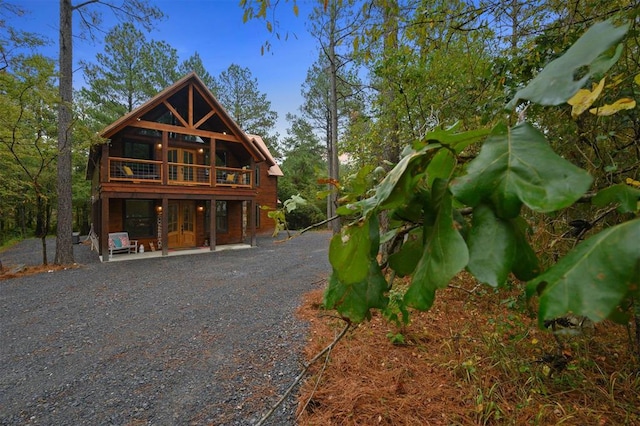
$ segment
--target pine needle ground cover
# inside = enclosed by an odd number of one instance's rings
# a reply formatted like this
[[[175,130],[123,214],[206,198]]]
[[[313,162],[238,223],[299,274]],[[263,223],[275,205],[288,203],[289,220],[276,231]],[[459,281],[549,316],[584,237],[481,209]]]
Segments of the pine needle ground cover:
[[[471,277],[461,273],[450,287],[441,292],[429,312],[411,312],[411,323],[403,329],[389,323],[376,311],[371,321],[362,323],[338,343],[327,360],[321,360],[313,366],[311,375],[301,387],[298,408],[299,425],[430,425],[523,424],[542,425],[559,424],[582,425],[640,425],[640,369],[630,343],[630,330],[605,322],[569,329],[555,337],[550,331],[539,329],[531,307],[526,306],[521,285],[512,283],[511,290],[496,292],[486,286],[478,287]],[[333,312],[322,310],[322,289],[307,294],[298,315],[311,325],[305,356],[310,359],[332,341],[345,324]]]

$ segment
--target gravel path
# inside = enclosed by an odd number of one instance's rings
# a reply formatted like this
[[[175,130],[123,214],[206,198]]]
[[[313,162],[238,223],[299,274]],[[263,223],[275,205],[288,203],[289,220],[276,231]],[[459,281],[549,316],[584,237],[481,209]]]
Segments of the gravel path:
[[[249,425],[255,423],[289,385],[298,372],[301,352],[307,327],[293,316],[302,294],[322,285],[330,270],[327,254],[330,233],[307,233],[287,243],[276,244],[269,238],[260,238],[255,248],[194,255],[121,262],[99,263],[87,246],[76,246],[76,260],[84,262],[82,268],[0,281],[0,425]],[[295,399],[289,398],[267,424],[294,425]],[[39,242],[33,239],[31,251],[21,246],[0,255],[0,260],[8,264],[37,250],[36,263],[40,261]]]

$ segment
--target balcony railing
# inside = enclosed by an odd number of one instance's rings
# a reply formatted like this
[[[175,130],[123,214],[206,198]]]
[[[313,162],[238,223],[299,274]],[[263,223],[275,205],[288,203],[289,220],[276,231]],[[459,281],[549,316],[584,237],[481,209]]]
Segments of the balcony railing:
[[[167,172],[168,170],[167,181],[169,185],[191,185],[251,188],[253,181],[253,171],[248,168],[214,167],[210,166],[180,163],[168,163]],[[162,183],[163,171],[163,165],[161,161],[133,159],[128,158],[110,157],[109,162],[109,181]]]
[[[203,185],[207,186],[211,185],[210,174],[210,166],[199,165],[180,163],[169,163],[168,172],[168,183],[172,185]]]
[[[109,181],[140,181],[162,183],[162,162],[160,161],[132,159],[128,158],[117,158],[113,157],[109,159]]]
[[[215,167],[216,182],[216,186],[250,187],[252,186],[252,177],[253,175],[252,170],[243,168],[242,169],[225,167]]]

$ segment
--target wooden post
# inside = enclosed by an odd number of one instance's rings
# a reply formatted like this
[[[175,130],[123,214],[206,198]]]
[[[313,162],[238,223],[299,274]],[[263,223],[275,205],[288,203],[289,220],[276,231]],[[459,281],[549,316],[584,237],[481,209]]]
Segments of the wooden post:
[[[169,169],[168,162],[168,133],[165,129],[162,132],[162,184],[167,186],[168,182],[168,174]],[[163,211],[164,209],[164,200],[163,198]],[[164,241],[163,246],[164,248]],[[164,249],[163,252],[164,254]]]
[[[251,236],[251,246],[254,247],[257,245],[256,234],[256,224],[255,215],[256,203],[254,198],[249,201],[248,216],[249,225]]]
[[[217,201],[216,197],[212,197],[210,201],[210,237],[209,235],[210,243],[210,251],[215,251],[216,245],[216,235],[217,231],[216,227],[217,221],[216,217],[217,211]]]
[[[255,176],[256,172],[256,166],[255,161],[253,157],[251,157],[249,166],[250,170],[249,176],[250,182],[250,187],[252,188],[256,188],[256,181],[257,177]]]
[[[100,243],[100,250],[102,257],[103,262],[109,261],[109,246],[108,242],[109,226],[109,205],[110,203],[109,198],[102,195],[101,198],[101,218]]]
[[[161,239],[162,243],[162,256],[168,256],[168,198],[163,196],[162,201],[162,208],[163,212],[162,217],[162,235]],[[167,134],[164,131],[163,134]]]
[[[209,145],[210,153],[210,186],[216,186],[217,182],[216,169],[216,143],[215,138],[211,137]],[[212,205],[212,209],[216,210],[215,209],[215,205]]]

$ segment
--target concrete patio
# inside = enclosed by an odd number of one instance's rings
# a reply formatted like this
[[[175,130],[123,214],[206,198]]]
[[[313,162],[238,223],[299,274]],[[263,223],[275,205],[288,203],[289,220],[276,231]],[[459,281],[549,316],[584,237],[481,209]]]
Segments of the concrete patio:
[[[168,256],[175,256],[190,255],[210,253],[231,250],[238,250],[251,248],[250,244],[241,243],[235,244],[217,245],[213,251],[210,247],[199,247],[184,249],[169,249]],[[162,250],[157,250],[155,251],[146,251],[142,253],[129,253],[115,254],[107,261],[112,262],[138,260],[161,257],[163,257]],[[101,262],[103,262],[103,256],[98,256]]]

